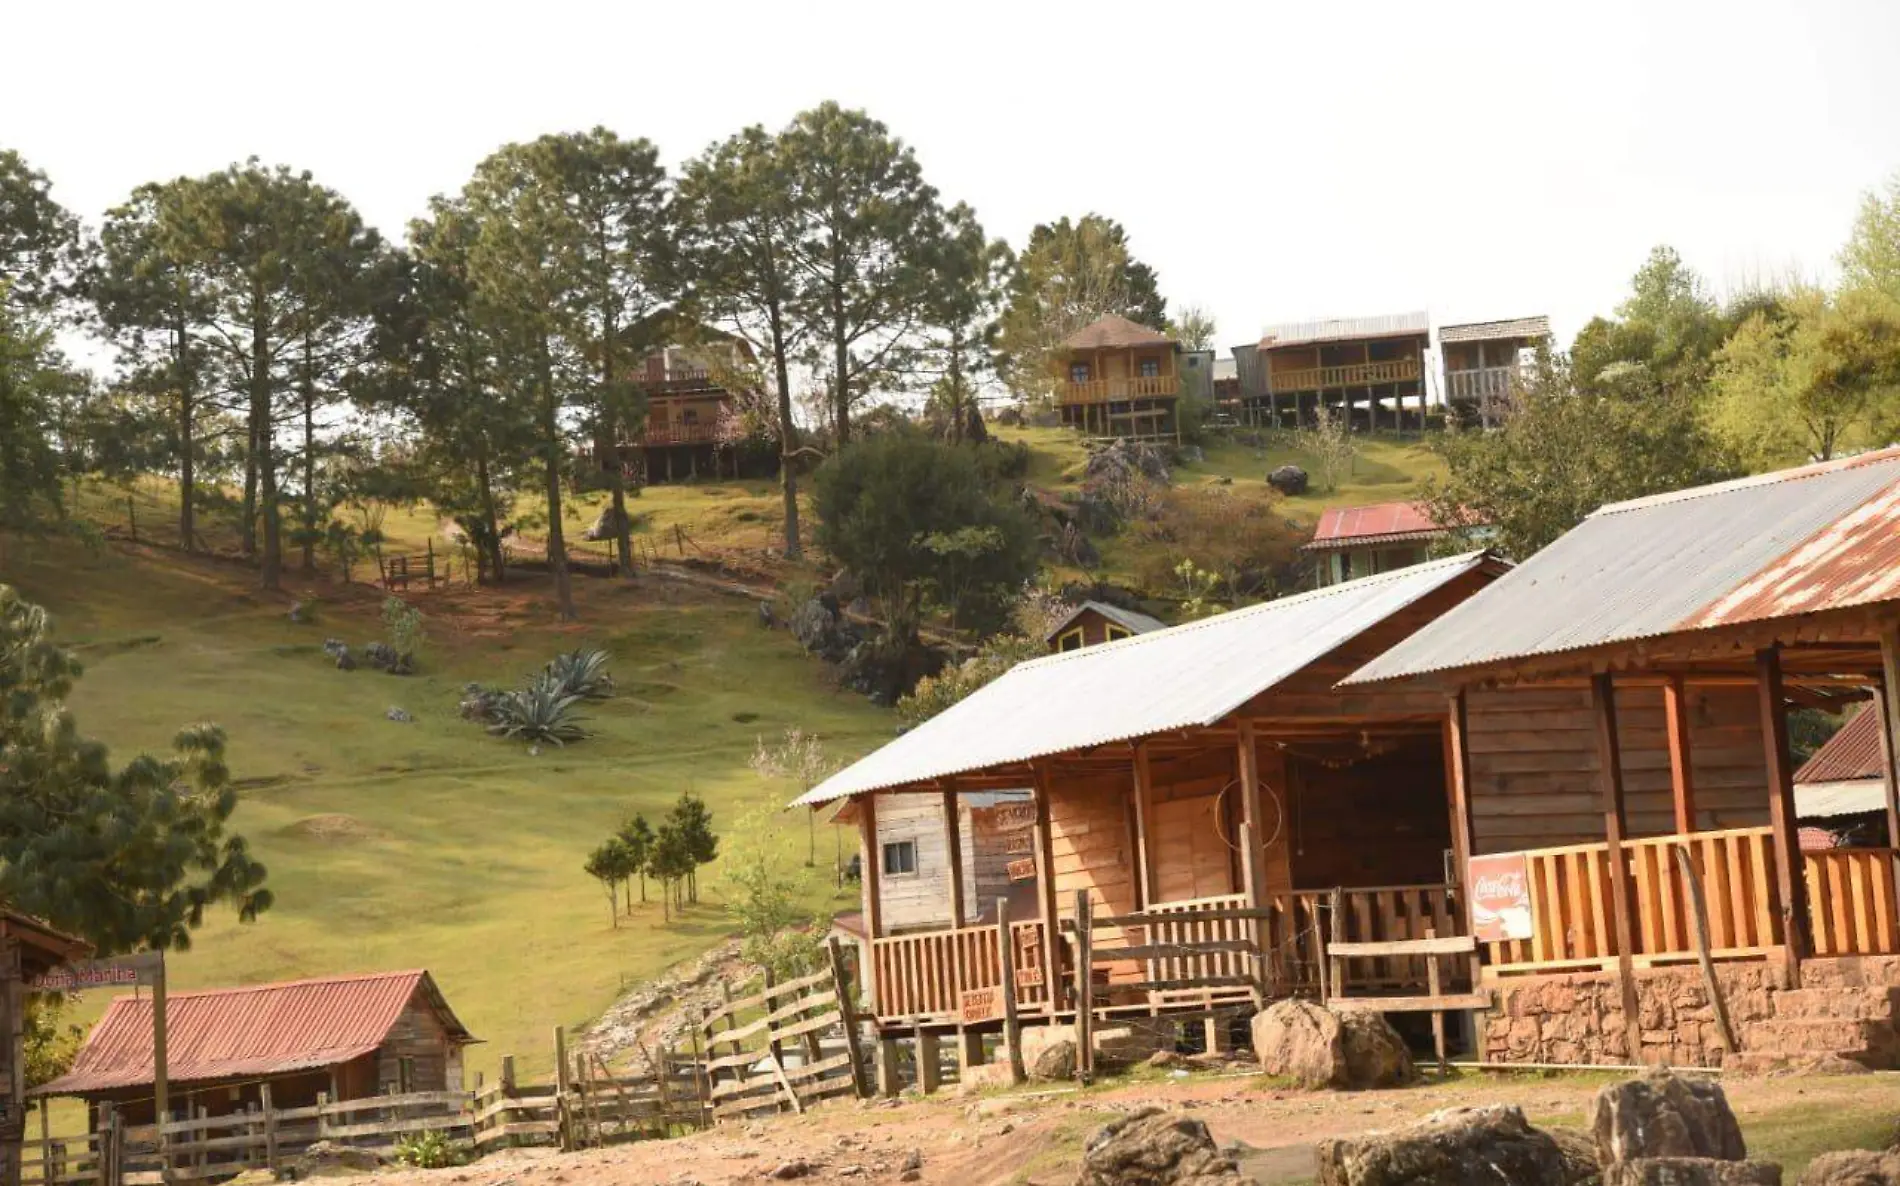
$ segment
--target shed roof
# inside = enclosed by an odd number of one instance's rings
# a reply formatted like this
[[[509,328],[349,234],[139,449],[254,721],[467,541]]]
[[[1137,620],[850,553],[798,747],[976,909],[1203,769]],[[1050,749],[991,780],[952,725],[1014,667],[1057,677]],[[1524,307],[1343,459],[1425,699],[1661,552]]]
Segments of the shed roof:
[[[1441,344],[1462,342],[1524,339],[1546,339],[1551,335],[1548,316],[1539,315],[1506,320],[1439,326],[1438,339]]]
[[[1436,537],[1447,530],[1432,520],[1422,507],[1413,502],[1395,501],[1349,507],[1328,508],[1323,512],[1313,538],[1305,547],[1312,549],[1336,548],[1371,542],[1384,542],[1397,539]]]
[[[58,930],[40,918],[0,905],[0,938],[18,941],[21,946],[23,970],[30,975],[53,965],[61,964],[90,955],[93,949],[87,941]]]
[[[1330,651],[1461,576],[1492,561],[1485,552],[1475,552],[1339,584],[1174,627],[1021,663],[1002,677],[837,774],[796,800],[794,805],[815,805],[841,798],[1150,735],[1214,723]]]
[[[1849,458],[1605,506],[1499,580],[1360,669],[1343,682],[1356,684],[1494,664],[1677,633],[1900,599],[1900,447]]]
[[[1085,613],[1092,611],[1138,635],[1168,628],[1167,624],[1147,614],[1121,608],[1105,602],[1090,600],[1079,604],[1044,634],[1044,642],[1052,639],[1068,628]]]
[[[421,991],[455,1044],[476,1041],[450,1010],[427,971],[417,969],[168,994],[167,1071],[172,1082],[208,1081],[276,1075],[337,1065],[379,1048],[410,1001]],[[116,997],[89,1034],[68,1073],[35,1089],[38,1095],[77,1095],[152,1084],[154,1077],[152,1000],[148,997]]]
[[[1796,784],[1794,788],[1797,818],[1802,820],[1868,814],[1885,811],[1886,796],[1884,779],[1872,778]]]
[[[1258,346],[1262,350],[1280,348],[1296,345],[1337,341],[1353,341],[1384,338],[1425,336],[1429,334],[1429,315],[1423,311],[1370,317],[1326,319],[1270,326],[1263,333]]]
[[[1064,347],[1071,350],[1126,348],[1151,345],[1172,345],[1175,341],[1167,335],[1119,315],[1107,314],[1072,334],[1063,341]]]
[[[1795,783],[1818,783],[1863,779],[1884,780],[1883,752],[1879,733],[1881,714],[1870,707],[1858,711],[1796,772]]]

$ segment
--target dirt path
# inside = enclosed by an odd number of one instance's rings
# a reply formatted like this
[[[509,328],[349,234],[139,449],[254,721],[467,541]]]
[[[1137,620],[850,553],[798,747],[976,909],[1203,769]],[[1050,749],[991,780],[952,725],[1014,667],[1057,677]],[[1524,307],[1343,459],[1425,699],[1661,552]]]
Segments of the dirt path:
[[[826,1186],[907,1180],[944,1186],[1064,1186],[1072,1181],[1082,1140],[1109,1116],[1151,1104],[1192,1111],[1223,1145],[1236,1143],[1243,1169],[1265,1186],[1311,1182],[1313,1145],[1320,1140],[1394,1127],[1440,1108],[1481,1103],[1517,1103],[1538,1123],[1580,1124],[1586,1106],[1609,1076],[1515,1077],[1467,1076],[1410,1090],[1355,1094],[1278,1091],[1256,1076],[1198,1074],[1187,1079],[1140,1082],[1100,1089],[964,1099],[947,1094],[928,1101],[841,1103],[820,1107],[808,1115],[729,1125],[690,1137],[565,1155],[539,1150],[506,1153],[458,1169],[391,1174],[394,1183],[483,1186],[643,1186],[648,1183],[712,1186],[768,1181],[771,1170],[797,1160],[810,1167],[799,1181]],[[1811,1115],[1900,1115],[1900,1074],[1855,1077],[1734,1081],[1725,1087],[1752,1140],[1781,1124]],[[916,1153],[917,1177],[903,1178]]]

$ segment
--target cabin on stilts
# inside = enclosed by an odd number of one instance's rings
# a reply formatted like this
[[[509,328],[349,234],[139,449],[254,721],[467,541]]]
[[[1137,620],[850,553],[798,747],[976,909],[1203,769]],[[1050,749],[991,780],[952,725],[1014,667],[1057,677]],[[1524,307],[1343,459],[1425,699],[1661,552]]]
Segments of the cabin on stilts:
[[[1242,394],[1241,420],[1252,426],[1301,428],[1314,425],[1323,407],[1353,430],[1422,429],[1426,419],[1425,357],[1429,341],[1429,317],[1424,311],[1386,316],[1334,319],[1269,327],[1257,345],[1251,366],[1258,374],[1257,391]]]
[[[954,822],[964,795],[1027,787],[1032,808],[1021,816],[1020,857],[1007,866],[1013,892],[975,902],[954,854],[938,879],[945,923],[900,934],[892,923],[889,879],[864,877],[861,962],[881,1036],[958,1033],[968,1053],[1013,1018],[1036,1024],[1155,1017],[1168,1028],[1198,1018],[1218,1044],[1224,1023],[1274,997],[1331,994],[1439,996],[1469,985],[1468,963],[1437,973],[1438,961],[1408,951],[1332,960],[1331,943],[1457,942],[1463,915],[1444,881],[1452,815],[1446,792],[1445,697],[1404,690],[1336,693],[1337,680],[1484,588],[1505,566],[1481,552],[1354,581],[1166,629],[1031,660],[828,780],[796,801],[811,808],[849,798],[863,838],[866,870],[879,868],[880,818],[923,802]]]
[[[1178,404],[1182,388],[1178,343],[1167,334],[1110,313],[1065,338],[1058,359],[1057,402],[1062,424],[1079,429],[1085,436],[1098,440],[1179,441]]]
[[[1452,413],[1470,424],[1490,428],[1503,424],[1515,407],[1528,353],[1548,343],[1550,336],[1548,317],[1540,315],[1507,320],[1440,326],[1437,335],[1443,367],[1444,401]]]
[[[1895,896],[1900,820],[1892,778],[1900,709],[1900,448],[1607,506],[1498,581],[1351,675],[1341,692],[1408,689],[1447,696],[1456,854],[1472,931],[1482,942],[1484,989],[1495,997],[1483,1027],[1489,1060],[1542,1063],[1719,1065],[1739,1069],[1845,1058],[1880,1068],[1900,1064],[1900,897]],[[1859,701],[1878,716],[1884,823],[1871,844],[1803,851],[1788,734],[1789,711]]]

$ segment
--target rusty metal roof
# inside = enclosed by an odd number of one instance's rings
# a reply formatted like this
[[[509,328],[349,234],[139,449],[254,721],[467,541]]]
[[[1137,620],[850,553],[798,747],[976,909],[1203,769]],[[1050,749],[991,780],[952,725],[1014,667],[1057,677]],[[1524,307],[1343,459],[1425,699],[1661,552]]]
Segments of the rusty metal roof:
[[[1482,551],[1371,576],[1165,629],[1021,663],[1000,678],[835,775],[796,800],[794,805],[816,806],[837,799],[1213,723],[1351,639],[1463,575],[1498,562]]]
[[[1417,503],[1396,501],[1356,506],[1329,508],[1323,511],[1309,547],[1348,544],[1361,540],[1421,534],[1434,535],[1444,532]]]
[[[1869,707],[1858,711],[1796,772],[1795,783],[1817,783],[1865,779],[1884,779],[1883,754],[1879,733],[1880,713]]]
[[[1547,339],[1550,335],[1548,316],[1534,316],[1507,320],[1439,326],[1438,339],[1441,344],[1477,341],[1532,339]]]
[[[1072,334],[1064,340],[1063,347],[1072,350],[1130,348],[1142,346],[1174,345],[1174,340],[1165,334],[1118,315],[1107,314]]]
[[[1606,506],[1498,581],[1344,680],[1354,684],[1474,667],[1683,632],[1900,599],[1900,447],[1859,456]]]
[[[1429,335],[1429,314],[1416,312],[1371,317],[1327,319],[1270,326],[1263,333],[1258,345],[1262,351],[1306,344],[1402,337],[1421,337]]]
[[[168,994],[168,1077],[175,1082],[241,1079],[323,1068],[352,1060],[379,1048],[411,1000],[421,993],[427,1006],[435,1010],[454,1044],[476,1041],[451,1012],[426,970],[407,970]],[[154,1078],[152,1001],[149,996],[115,998],[89,1034],[68,1073],[35,1089],[37,1095],[77,1095],[150,1085]]]

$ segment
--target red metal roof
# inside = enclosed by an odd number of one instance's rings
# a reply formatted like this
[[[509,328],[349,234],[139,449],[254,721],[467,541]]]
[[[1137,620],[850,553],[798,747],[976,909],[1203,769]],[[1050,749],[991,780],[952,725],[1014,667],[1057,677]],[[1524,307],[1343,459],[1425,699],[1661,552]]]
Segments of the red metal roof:
[[[1410,502],[1397,501],[1350,507],[1330,508],[1323,512],[1312,541],[1316,545],[1334,544],[1370,537],[1382,537],[1420,533],[1436,534],[1444,529],[1431,520],[1422,507]]]
[[[475,1041],[449,1010],[426,970],[409,970],[169,994],[167,1060],[170,1081],[179,1082],[249,1078],[333,1066],[377,1050],[410,1001],[421,991],[457,1044]],[[34,1090],[39,1095],[72,1095],[148,1085],[154,1081],[152,1003],[149,996],[115,998],[89,1034],[69,1073]]]
[[[1815,783],[1884,778],[1879,730],[1880,713],[1867,706],[1849,720],[1795,774],[1796,783]]]

